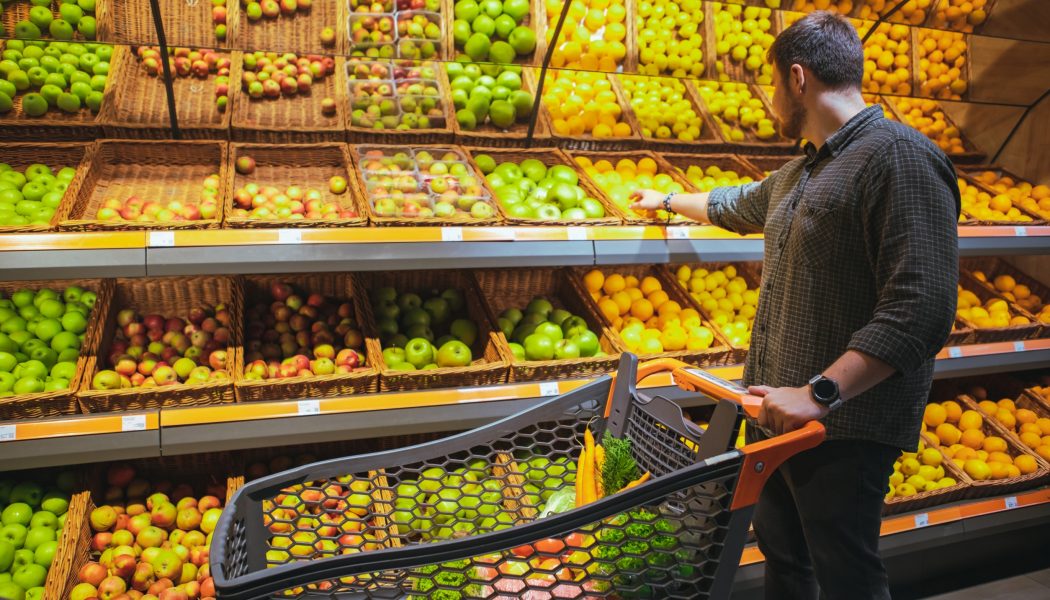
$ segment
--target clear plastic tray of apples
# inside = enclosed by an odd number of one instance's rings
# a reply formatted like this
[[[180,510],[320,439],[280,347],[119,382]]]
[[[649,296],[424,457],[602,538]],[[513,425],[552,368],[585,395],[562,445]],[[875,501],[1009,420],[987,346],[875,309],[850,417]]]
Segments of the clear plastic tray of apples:
[[[349,57],[346,62],[346,77],[348,82],[352,83],[356,81],[393,81],[394,77],[394,66],[390,60],[372,59],[360,57]]]
[[[443,21],[439,13],[419,10],[409,10],[396,13],[397,44],[398,56],[404,59],[429,59],[442,57]]]
[[[348,18],[348,34],[351,57],[361,55],[366,57],[380,60],[393,58],[396,52],[396,34],[395,13],[355,13],[350,14]],[[372,33],[379,33],[387,39],[375,39]]]
[[[491,198],[462,153],[453,149],[435,149],[399,151],[388,148],[361,146],[357,149],[365,160],[362,170],[366,191],[376,215],[384,217],[428,218],[426,217],[477,219],[491,218],[494,213]],[[484,205],[474,208],[479,201]]]

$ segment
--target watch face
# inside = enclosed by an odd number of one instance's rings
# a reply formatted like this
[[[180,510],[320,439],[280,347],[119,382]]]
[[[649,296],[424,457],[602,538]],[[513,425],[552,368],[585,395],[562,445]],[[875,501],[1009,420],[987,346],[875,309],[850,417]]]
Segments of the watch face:
[[[833,381],[826,379],[821,379],[813,384],[813,389],[816,397],[823,400],[832,400],[836,394],[837,387]]]

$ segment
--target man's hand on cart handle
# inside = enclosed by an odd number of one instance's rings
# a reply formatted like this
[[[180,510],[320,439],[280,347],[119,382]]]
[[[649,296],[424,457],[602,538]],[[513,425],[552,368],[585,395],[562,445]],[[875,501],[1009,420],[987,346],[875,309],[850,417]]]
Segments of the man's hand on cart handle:
[[[821,419],[828,413],[828,409],[814,401],[809,390],[809,386],[775,388],[767,386],[749,386],[748,391],[750,396],[761,399],[762,407],[757,418],[759,425],[778,435],[798,430],[810,421]]]

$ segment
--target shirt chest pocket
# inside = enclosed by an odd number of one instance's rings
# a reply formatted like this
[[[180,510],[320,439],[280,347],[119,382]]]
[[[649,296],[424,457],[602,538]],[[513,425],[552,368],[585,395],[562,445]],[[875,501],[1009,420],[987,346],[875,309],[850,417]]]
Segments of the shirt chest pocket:
[[[803,202],[797,209],[790,226],[785,245],[786,259],[790,262],[796,262],[815,267],[828,265],[841,250],[841,242],[847,225],[846,220],[849,212],[840,204],[810,203]]]

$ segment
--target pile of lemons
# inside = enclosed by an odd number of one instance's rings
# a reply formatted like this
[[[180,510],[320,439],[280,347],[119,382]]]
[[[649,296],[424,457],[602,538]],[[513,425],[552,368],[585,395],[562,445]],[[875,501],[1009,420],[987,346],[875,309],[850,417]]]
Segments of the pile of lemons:
[[[963,210],[979,220],[986,221],[1006,221],[1025,222],[1032,221],[1031,217],[1021,212],[1014,204],[1010,196],[1006,194],[999,194],[993,195],[962,178],[958,178],[958,182],[960,190]],[[965,218],[961,214],[960,219]]]
[[[632,132],[630,125],[623,118],[623,112],[612,84],[607,75],[603,73],[574,71],[559,71],[548,75],[550,83],[543,95],[543,103],[551,118],[554,133],[564,136],[575,136],[590,135],[596,138],[618,138],[629,137]]]
[[[575,70],[614,72],[624,62],[627,50],[626,44],[627,30],[626,24],[627,12],[625,0],[571,0],[567,16],[558,40],[552,40],[565,0],[545,0],[547,18],[546,43],[555,47],[551,59],[551,67]]]
[[[716,1],[712,6],[714,11],[714,24],[716,36],[716,56],[720,58],[727,56],[736,64],[741,64],[749,72],[754,74],[756,83],[768,85],[772,83],[772,66],[765,61],[766,53],[776,37],[772,33],[772,13],[771,9],[752,6],[744,7],[734,4],[725,4]],[[727,81],[731,78],[726,72],[723,64],[720,60],[716,65],[719,81]]]
[[[621,81],[625,92],[642,129],[643,137],[661,139],[677,139],[684,142],[690,142],[699,139],[703,130],[703,121],[690,100],[685,86],[680,80],[672,78],[629,76],[622,76]]]
[[[751,131],[759,140],[768,140],[777,136],[773,121],[767,114],[761,99],[754,97],[746,84],[725,82],[698,82],[698,92],[722,130],[724,138],[731,142],[743,142],[746,138],[745,130]]]
[[[737,266],[730,264],[719,269],[711,270],[699,267],[694,269],[687,265],[680,266],[676,271],[676,278],[679,283],[699,305],[708,318],[735,347],[745,347],[749,345],[759,297],[759,288],[749,286],[747,280],[738,274]]]
[[[701,0],[654,0],[638,2],[636,15],[639,73],[650,75],[669,74],[677,78],[698,77],[704,74],[703,30],[704,12]]]
[[[646,157],[636,161],[626,158],[620,159],[614,166],[610,160],[602,159],[593,162],[585,156],[577,156],[575,161],[607,195],[613,202],[626,212],[646,219],[653,215],[643,214],[629,208],[631,203],[630,194],[636,189],[654,189],[662,193],[681,193],[685,188],[668,174],[660,172],[658,164],[651,158]],[[668,215],[661,210],[656,213],[656,218],[664,221]]]

